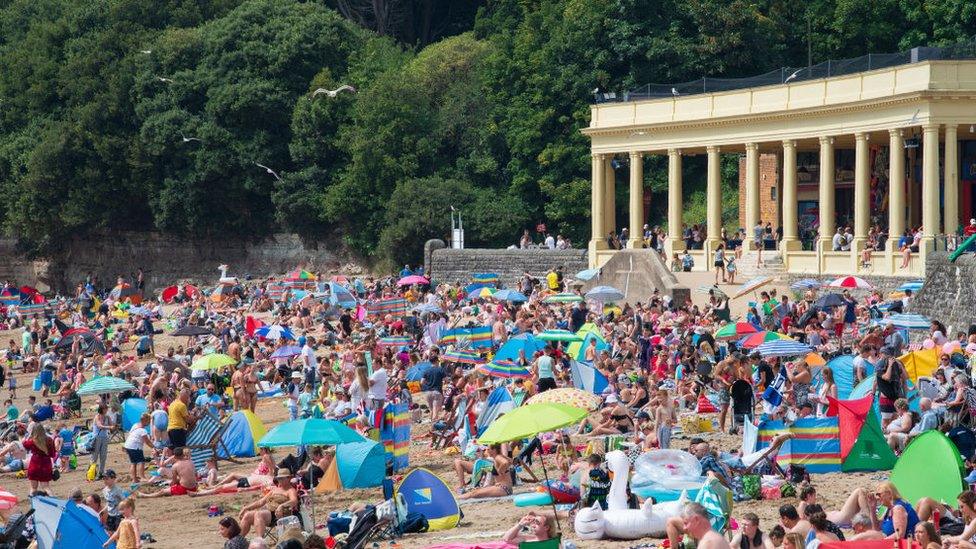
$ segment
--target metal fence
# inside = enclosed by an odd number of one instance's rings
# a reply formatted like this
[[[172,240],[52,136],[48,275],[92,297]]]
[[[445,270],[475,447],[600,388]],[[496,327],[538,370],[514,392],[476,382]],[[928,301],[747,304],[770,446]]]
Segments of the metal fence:
[[[634,101],[648,99],[709,93],[811,80],[857,73],[889,67],[932,60],[976,59],[976,38],[974,40],[942,47],[917,47],[903,52],[883,54],[869,54],[854,58],[835,60],[828,60],[812,66],[796,67],[784,67],[759,75],[741,78],[703,78],[692,81],[673,84],[647,84],[638,88],[618,94],[614,92],[598,92],[594,94],[596,103]]]

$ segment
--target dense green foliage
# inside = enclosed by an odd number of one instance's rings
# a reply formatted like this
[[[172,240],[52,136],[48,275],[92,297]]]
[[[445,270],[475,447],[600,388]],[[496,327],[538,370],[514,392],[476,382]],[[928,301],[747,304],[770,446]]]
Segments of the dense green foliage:
[[[587,125],[592,88],[623,90],[649,82],[674,82],[708,76],[746,76],[806,61],[809,23],[814,61],[954,42],[976,33],[976,4],[968,0],[656,0],[411,0],[304,2],[296,0],[7,0],[0,2],[0,182],[6,198],[0,204],[4,228],[34,253],[52,252],[64,238],[97,230],[153,229],[179,234],[259,238],[277,230],[294,231],[311,239],[341,239],[356,252],[390,262],[417,259],[426,238],[447,237],[451,205],[463,212],[469,245],[507,245],[539,220],[581,245],[589,235],[589,146],[579,130]],[[686,222],[703,218],[704,158],[686,160]],[[664,162],[649,158],[646,184],[654,194],[651,222],[664,222]],[[311,98],[310,91],[351,83],[359,92]],[[736,177],[735,157],[727,157],[722,172],[728,182]],[[734,218],[735,189],[729,184],[724,210]],[[365,8],[385,5],[381,21]],[[619,219],[626,220],[625,200],[620,199]]]

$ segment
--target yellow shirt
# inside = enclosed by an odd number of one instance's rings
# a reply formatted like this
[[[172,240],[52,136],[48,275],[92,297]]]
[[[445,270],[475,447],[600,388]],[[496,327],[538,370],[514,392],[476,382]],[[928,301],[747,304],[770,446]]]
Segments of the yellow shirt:
[[[169,431],[177,429],[187,429],[188,411],[187,406],[180,400],[178,399],[171,403],[168,410],[168,423],[167,430]]]
[[[547,285],[550,290],[558,290],[558,277],[555,272],[551,272],[546,275]]]

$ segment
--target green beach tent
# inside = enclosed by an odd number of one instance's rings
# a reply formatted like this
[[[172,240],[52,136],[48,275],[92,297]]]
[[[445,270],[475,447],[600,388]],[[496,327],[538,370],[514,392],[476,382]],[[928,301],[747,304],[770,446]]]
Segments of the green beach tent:
[[[954,506],[957,496],[966,489],[962,459],[955,445],[942,433],[936,430],[930,430],[921,434],[911,441],[894,466],[890,479],[905,500],[914,503],[924,496]]]

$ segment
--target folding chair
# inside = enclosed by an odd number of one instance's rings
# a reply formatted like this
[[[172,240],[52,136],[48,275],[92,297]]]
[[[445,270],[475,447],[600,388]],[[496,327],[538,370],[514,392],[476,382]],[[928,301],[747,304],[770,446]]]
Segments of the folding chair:
[[[441,449],[450,445],[459,432],[464,426],[465,419],[472,408],[474,404],[473,398],[470,403],[468,397],[462,397],[459,400],[455,409],[455,417],[453,423],[443,429],[436,429],[432,428],[430,432],[432,449]]]
[[[14,549],[21,537],[26,527],[27,522],[34,512],[33,508],[18,516],[8,523],[2,533],[0,533],[0,549]]]
[[[561,545],[561,536],[558,535],[547,540],[527,542],[520,542],[517,549],[560,549]]]
[[[233,458],[221,439],[229,424],[229,418],[223,422],[214,414],[209,411],[205,411],[187,437],[186,448],[189,452],[195,469],[201,469],[208,459],[215,458],[225,459],[238,464]],[[218,445],[223,447],[223,453],[225,457],[221,457],[218,451]]]

